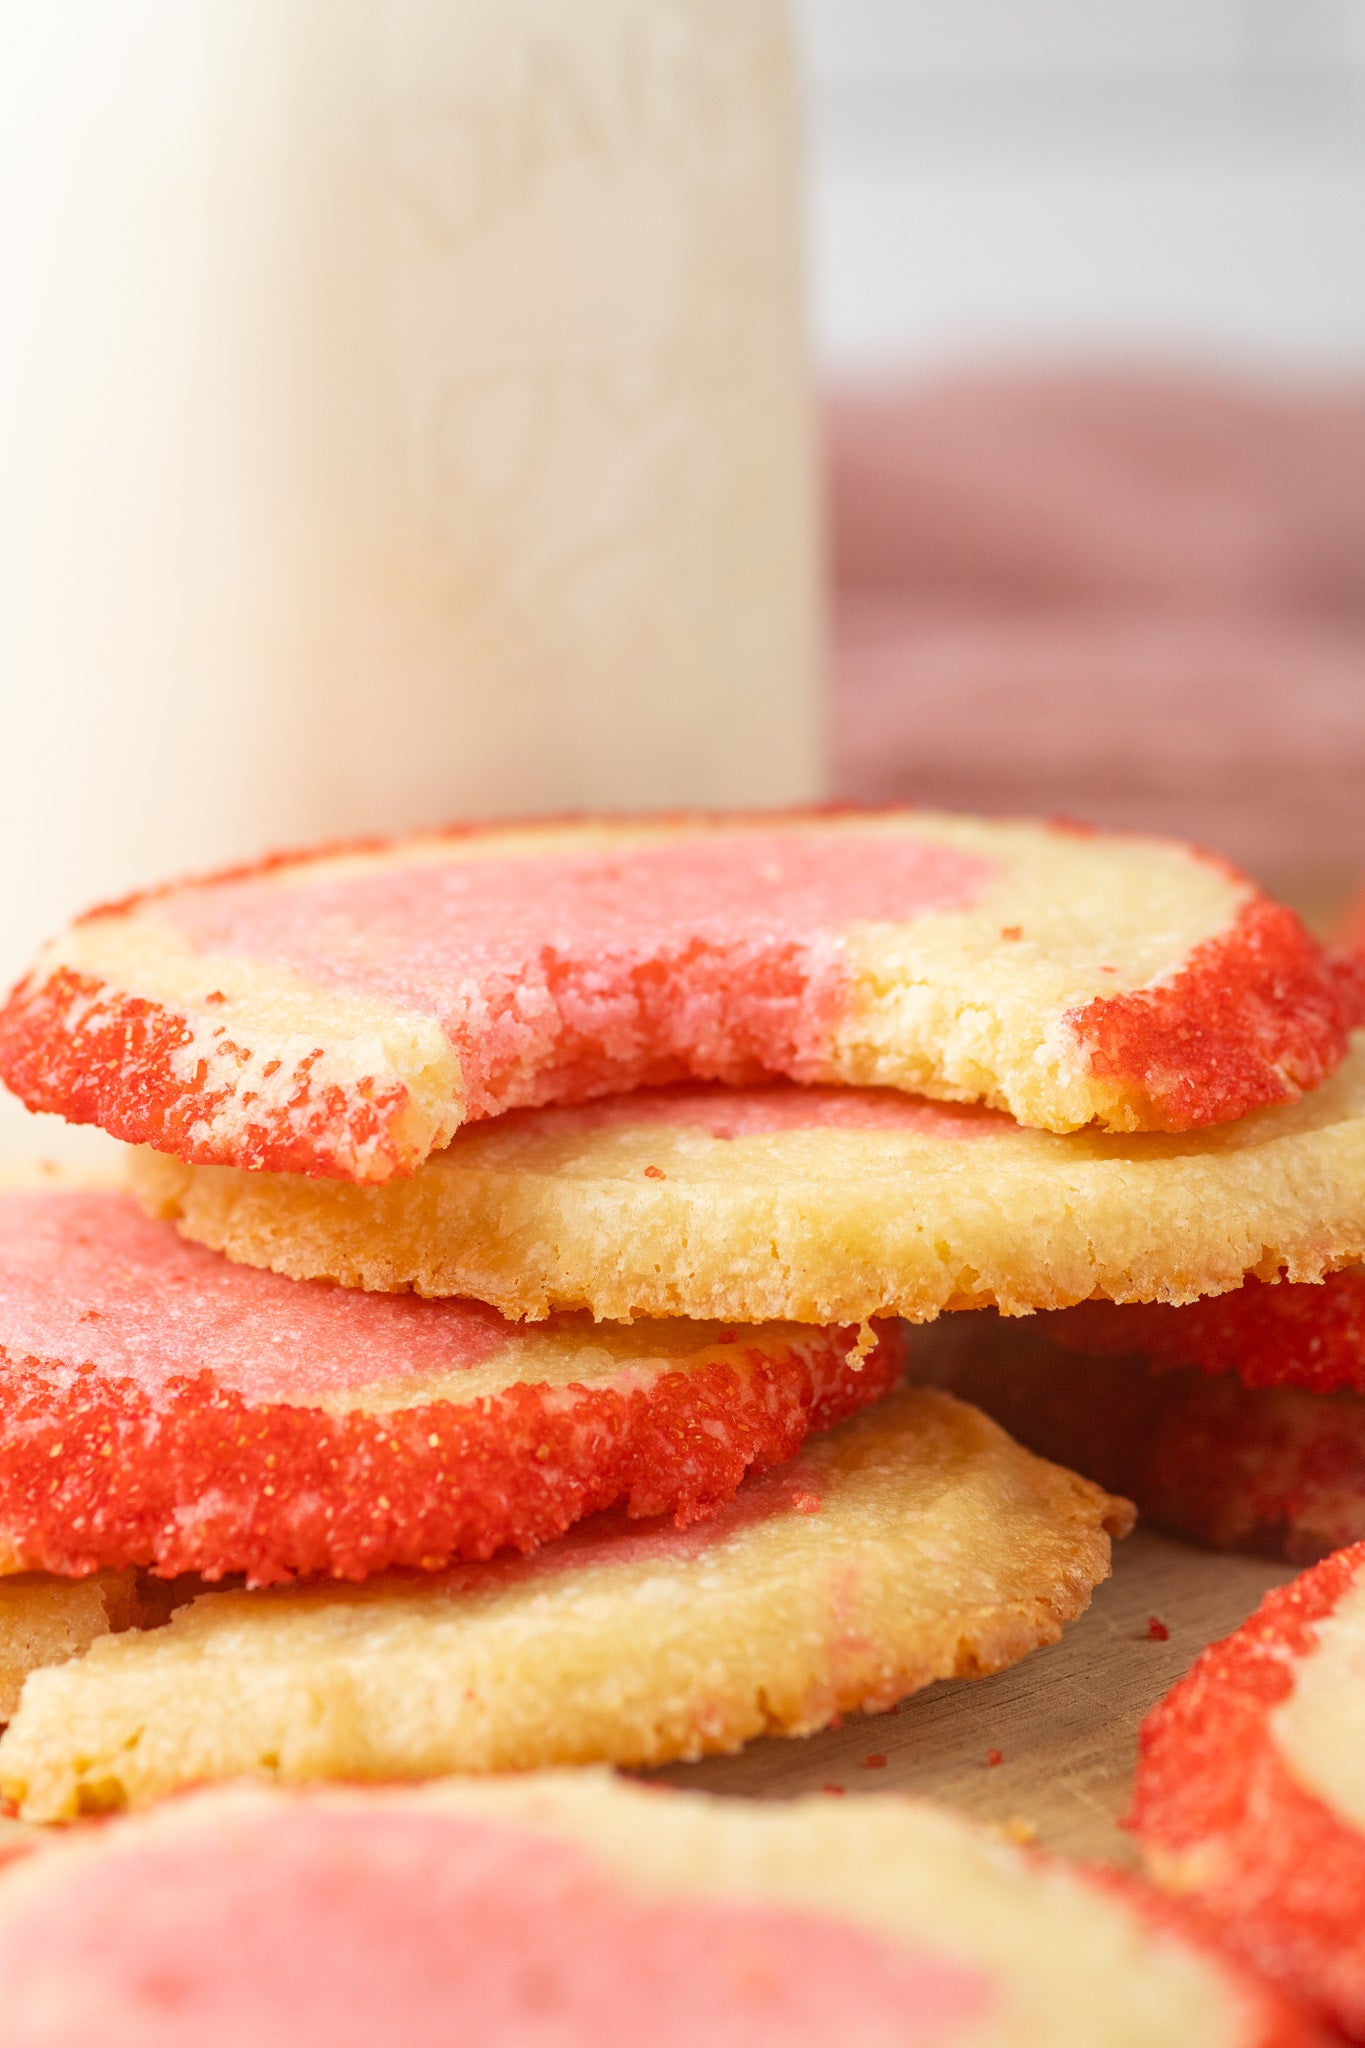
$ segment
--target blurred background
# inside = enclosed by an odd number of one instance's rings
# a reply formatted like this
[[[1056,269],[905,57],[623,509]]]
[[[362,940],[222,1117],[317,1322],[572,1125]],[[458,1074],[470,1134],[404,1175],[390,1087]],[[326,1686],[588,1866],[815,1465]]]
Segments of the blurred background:
[[[0,978],[9,983],[44,936],[89,901],[277,843],[475,815],[574,807],[844,798],[1049,812],[1189,834],[1222,848],[1327,923],[1365,866],[1365,4],[1361,0],[488,0],[0,0],[0,864]]]
[[[1143,7],[1061,0],[799,0],[812,95],[814,308],[826,389],[836,626],[834,773],[841,793],[989,808],[1061,810],[1107,823],[1187,832],[1225,849],[1286,891],[1320,903],[1365,859],[1365,9],[1354,0],[1157,0]]]

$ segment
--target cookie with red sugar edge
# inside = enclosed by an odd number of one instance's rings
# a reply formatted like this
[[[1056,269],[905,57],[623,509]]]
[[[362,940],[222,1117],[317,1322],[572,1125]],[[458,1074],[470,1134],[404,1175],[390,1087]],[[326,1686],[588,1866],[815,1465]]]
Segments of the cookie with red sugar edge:
[[[50,946],[0,1014],[0,1076],[29,1104],[193,1162],[379,1182],[413,1170],[465,1123],[507,1111],[698,1078],[742,1086],[768,1078],[897,1089],[992,1106],[1046,1130],[1181,1131],[1224,1122],[1315,1088],[1340,1064],[1359,999],[1297,917],[1224,862],[1175,841],[918,812],[690,816],[481,827],[285,857],[94,910]]]
[[[1210,1375],[1234,1373],[1247,1388],[1293,1387],[1324,1395],[1344,1390],[1365,1394],[1365,1270],[1357,1267],[1327,1275],[1320,1284],[1264,1284],[1253,1278],[1233,1292],[1181,1305],[1089,1302],[1047,1320],[1043,1327],[1053,1340],[1071,1349],[1102,1356],[1143,1355],[1156,1369],[1191,1365]]]
[[[1147,1866],[1170,1891],[1197,1900],[1241,1955],[1312,2004],[1350,2041],[1365,2041],[1365,1546],[1356,1545],[1332,1555],[1290,1585],[1271,1592],[1245,1626],[1207,1650],[1143,1725],[1132,1820]]]
[[[606,1329],[572,1316],[527,1328],[475,1303],[368,1295],[238,1267],[182,1240],[116,1190],[65,1188],[0,1190],[0,1569],[79,1575],[104,1567],[148,1566],[161,1575],[242,1573],[257,1584],[305,1573],[357,1578],[395,1564],[428,1568],[510,1547],[529,1552],[583,1516],[622,1502],[633,1515],[674,1514],[682,1525],[729,1500],[748,1470],[791,1457],[806,1434],[856,1410],[890,1386],[901,1366],[898,1333],[771,1324],[742,1330],[678,1321]]]
[[[418,1790],[356,1789],[291,1794],[252,1786],[200,1792],[142,1815],[70,1835],[0,1870],[0,1965],[6,1986],[6,2048],[54,2048],[53,2012],[60,2013],[60,2048],[229,2048],[325,2041],[333,2048],[476,2040],[482,2048],[579,2048],[588,2040],[613,2048],[645,2039],[663,2048],[1017,2048],[1322,2048],[1310,2020],[1170,1910],[1148,1913],[1137,1887],[1102,1883],[1080,1867],[1024,1854],[950,1812],[910,1799],[724,1801],[689,1792],[667,1798],[591,1770],[478,1785],[447,1779]]]
[[[1145,1522],[1213,1549],[1248,1552],[1303,1566],[1365,1536],[1365,1397],[1349,1391],[1321,1395],[1296,1386],[1245,1386],[1235,1374],[1155,1365],[1142,1355],[1094,1355],[1055,1341],[1068,1315],[1009,1321],[986,1315],[950,1318],[915,1336],[911,1371],[925,1383],[943,1386],[980,1406],[1031,1449],[1070,1466],[1134,1501]]]

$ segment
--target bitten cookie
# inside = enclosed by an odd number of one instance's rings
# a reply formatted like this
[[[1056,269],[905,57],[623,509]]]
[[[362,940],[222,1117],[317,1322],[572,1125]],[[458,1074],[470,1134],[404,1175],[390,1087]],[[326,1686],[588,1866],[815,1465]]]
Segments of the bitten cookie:
[[[837,1805],[817,1798],[766,1805],[683,1794],[667,1798],[593,1772],[537,1775],[509,1783],[291,1794],[248,1788],[203,1792],[148,1814],[75,1835],[0,1869],[0,1972],[6,1987],[6,2048],[238,2048],[312,2048],[421,2048],[449,2040],[493,2048],[569,2048],[646,2041],[664,2048],[1080,2048],[1318,2048],[1319,2037],[1303,2012],[1219,1951],[1194,1922],[1140,1887],[1025,1853],[924,1802],[873,1796]]]
[[[0,1075],[27,1103],[187,1160],[380,1182],[413,1169],[471,1119],[688,1078],[880,1085],[995,1106],[1044,1129],[1185,1130],[1226,1121],[1315,1087],[1339,1064],[1363,996],[1292,915],[1228,865],[1176,842],[913,812],[640,819],[482,828],[293,856],[95,910],[49,948],[0,1013]]]
[[[1365,2041],[1365,1546],[1358,1545],[1331,1556],[1288,1587],[1272,1591],[1242,1629],[1207,1650],[1143,1725],[1133,1820],[1149,1868],[1171,1890],[1196,1897],[1243,1955],[1309,2000],[1352,2041]]]
[[[585,1525],[533,1557],[338,1586],[204,1594],[156,1632],[97,1643],[76,1663],[33,1673],[0,1750],[0,1789],[34,1820],[154,1799],[182,1784],[239,1777],[391,1779],[597,1761],[642,1765],[736,1749],[756,1734],[811,1732],[846,1710],[883,1708],[935,1679],[984,1675],[1057,1638],[1109,1571],[1110,1538],[1131,1526],[1130,1505],[1023,1451],[982,1415],[938,1392],[906,1391],[805,1444],[798,1460],[747,1482],[733,1503],[688,1529],[630,1524],[618,1515]]]
[[[1089,1355],[1056,1341],[1073,1311],[1059,1316],[1001,1323],[993,1316],[950,1317],[917,1336],[911,1359],[915,1376],[978,1404],[1028,1447],[1132,1498],[1144,1521],[1215,1549],[1252,1552],[1303,1566],[1365,1536],[1365,1398],[1347,1390],[1321,1395],[1295,1385],[1246,1387],[1234,1373],[1155,1365],[1143,1355]],[[1267,1297],[1297,1290],[1262,1289]]]
[[[434,1568],[453,1559],[535,1547],[583,1516],[622,1501],[633,1515],[672,1513],[684,1523],[730,1499],[747,1470],[789,1458],[807,1432],[853,1412],[892,1384],[902,1363],[899,1333],[768,1325],[742,1330],[676,1321],[606,1329],[573,1317],[526,1329],[475,1303],[366,1295],[234,1266],[146,1218],[127,1194],[66,1188],[0,1191],[0,1571],[42,1570],[76,1576],[100,1567],[153,1566],[161,1575],[244,1573],[256,1584],[309,1572],[352,1578],[396,1564]]]
[[[1240,1285],[1246,1272],[1309,1281],[1365,1252],[1365,1037],[1358,1033],[1349,1059],[1331,1080],[1304,1100],[1186,1137],[1028,1131],[998,1112],[875,1090],[778,1085],[752,1090],[687,1085],[584,1105],[519,1112],[465,1130],[415,1174],[374,1189],[314,1178],[191,1167],[146,1150],[133,1156],[134,1182],[144,1202],[195,1238],[248,1263],[365,1288],[470,1294],[516,1316],[583,1307],[604,1318],[675,1314],[832,1322],[895,1313],[920,1321],[943,1310],[998,1305],[1011,1314],[1103,1296],[1183,1301]]]

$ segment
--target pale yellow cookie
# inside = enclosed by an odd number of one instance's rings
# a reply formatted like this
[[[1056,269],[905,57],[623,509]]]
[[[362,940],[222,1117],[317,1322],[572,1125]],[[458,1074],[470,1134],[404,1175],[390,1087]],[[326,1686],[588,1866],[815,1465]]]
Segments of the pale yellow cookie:
[[[466,1130],[416,1174],[375,1189],[296,1176],[189,1167],[148,1151],[133,1156],[134,1183],[147,1207],[238,1262],[369,1289],[471,1295],[517,1317],[583,1307],[606,1319],[669,1315],[839,1322],[892,1313],[923,1320],[943,1310],[996,1305],[1011,1315],[1105,1296],[1118,1301],[1187,1301],[1240,1286],[1247,1275],[1308,1281],[1365,1254],[1365,1032],[1338,1073],[1309,1097],[1198,1134],[1115,1137],[1092,1131],[1061,1135],[1025,1129],[995,1112],[875,1091],[778,1086],[752,1091],[683,1086],[578,1107],[519,1112]]]
[[[983,1829],[921,1801],[873,1796],[837,1805],[819,1798],[769,1804],[652,1793],[596,1772],[534,1774],[510,1781],[286,1794],[257,1787],[204,1791],[152,1812],[77,1833],[0,1871],[0,1960],[7,2048],[363,2048],[465,2043],[491,2048],[1002,2048],[1316,2048],[1318,2035],[1299,2009],[1220,1952],[1190,1916],[1139,1886],[1006,1846]]]
[[[0,1075],[27,1103],[191,1161],[380,1182],[413,1169],[471,1119],[688,1078],[743,1084],[768,1076],[906,1090],[994,1105],[1045,1129],[1183,1130],[1220,1122],[1313,1088],[1338,1066],[1363,994],[1290,913],[1228,865],[1176,841],[905,811],[604,820],[464,830],[285,858],[95,910],[51,946],[0,1012]]]
[[[758,1733],[805,1733],[854,1708],[880,1709],[933,1680],[993,1672],[1058,1636],[1109,1571],[1110,1537],[1131,1525],[1129,1504],[1023,1451],[978,1412],[938,1392],[911,1390],[808,1442],[796,1461],[747,1482],[731,1505],[685,1530],[600,1517],[531,1558],[339,1586],[206,1593],[154,1633],[97,1643],[82,1660],[30,1676],[20,1710],[0,1745],[0,1790],[29,1818],[49,1819],[147,1801],[184,1784],[238,1777],[389,1779],[589,1761],[647,1764],[736,1748]]]

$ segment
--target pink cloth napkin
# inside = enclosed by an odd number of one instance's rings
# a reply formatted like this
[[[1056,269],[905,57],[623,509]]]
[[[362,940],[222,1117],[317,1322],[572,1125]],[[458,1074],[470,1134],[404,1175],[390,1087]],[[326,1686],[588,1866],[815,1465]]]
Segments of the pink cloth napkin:
[[[1279,390],[1189,376],[1112,372],[983,378],[838,392],[828,402],[828,454],[835,635],[834,757],[839,794],[1004,810],[1063,811],[1107,824],[1189,832],[1271,875],[1365,864],[1365,388]]]

